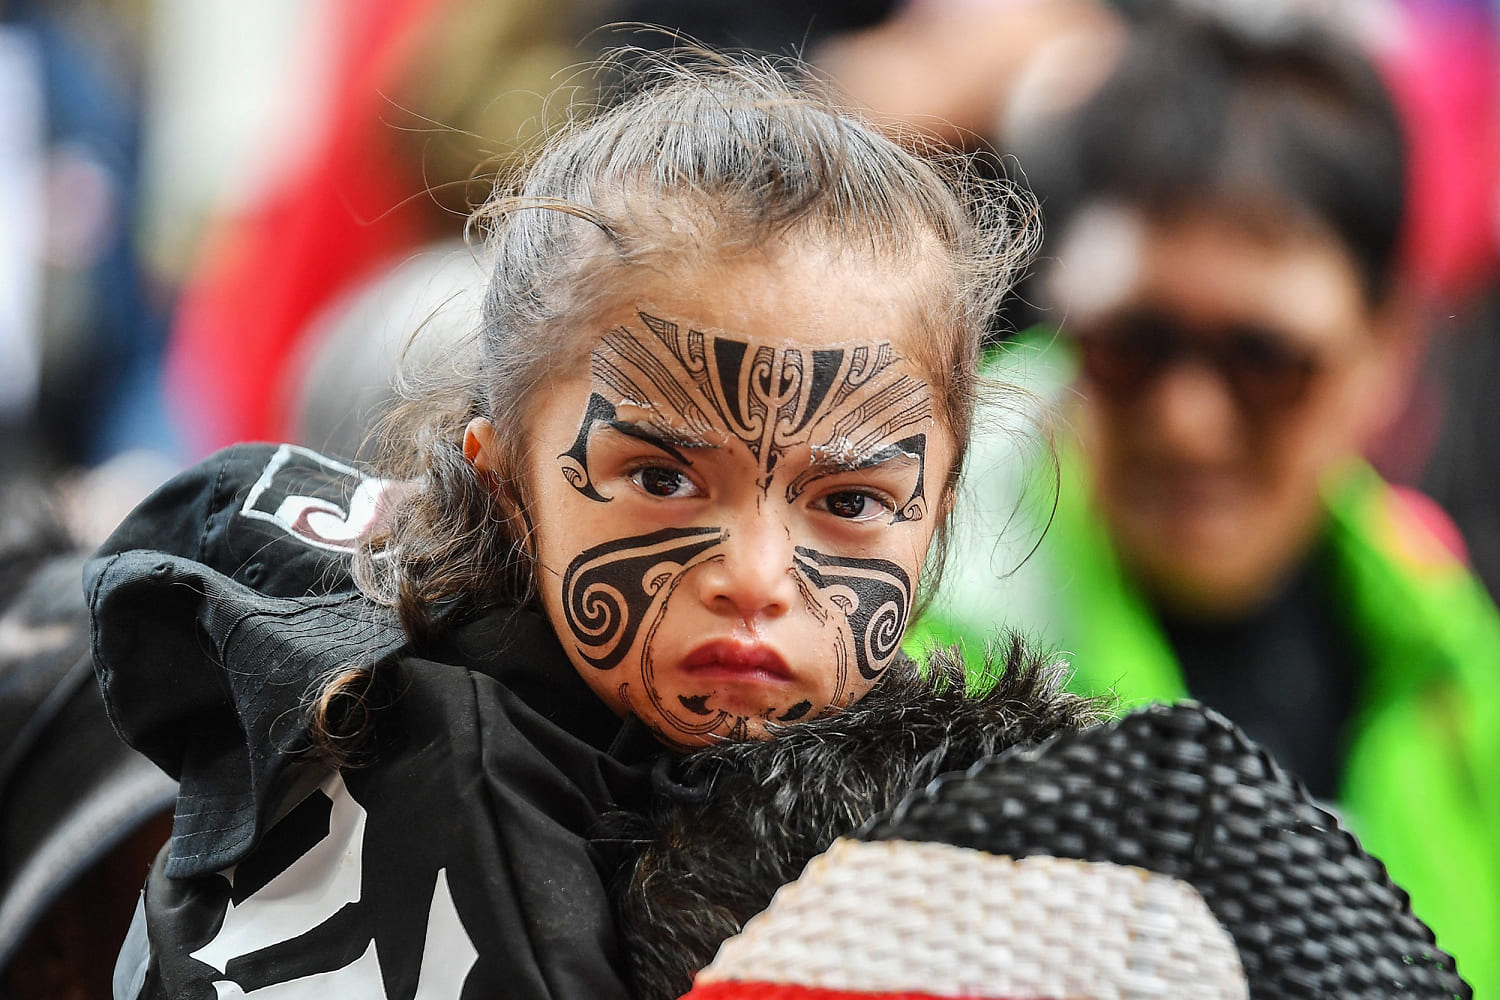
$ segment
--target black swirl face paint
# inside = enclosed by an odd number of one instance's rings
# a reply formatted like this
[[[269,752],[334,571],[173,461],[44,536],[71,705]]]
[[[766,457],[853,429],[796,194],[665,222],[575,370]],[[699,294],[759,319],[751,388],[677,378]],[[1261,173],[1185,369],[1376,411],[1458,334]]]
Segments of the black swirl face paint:
[[[910,610],[912,599],[912,580],[901,566],[884,559],[837,557],[799,546],[796,550],[796,571],[807,579],[821,602],[836,607],[848,623],[856,668],[862,677],[871,681],[877,679],[898,648]]]
[[[874,467],[903,456],[915,460],[917,469],[915,485],[910,495],[898,505],[892,516],[892,523],[921,520],[926,517],[925,477],[926,434],[917,434],[875,451],[846,461],[837,455],[814,455],[814,464],[802,472],[786,488],[786,499],[789,504],[795,502],[813,481],[832,472],[852,472]]]
[[[609,498],[604,496],[597,491],[590,477],[587,456],[588,437],[595,424],[600,421],[613,421],[616,415],[616,408],[603,397],[594,392],[590,397],[579,431],[572,446],[558,457],[562,474],[571,486],[586,497],[599,502],[608,502]]]
[[[805,699],[795,704],[782,715],[775,717],[775,721],[782,723],[787,723],[799,720],[806,716],[812,710],[812,703]]]
[[[665,696],[656,676],[657,666],[653,656],[655,631],[661,624],[666,609],[664,603],[657,610],[643,643],[641,681],[641,690],[650,709],[650,713],[634,712],[650,725],[665,742],[686,747],[694,745],[695,738],[711,734],[733,740],[748,738],[753,723],[791,723],[808,716],[816,708],[810,699],[801,699],[783,710],[772,708],[753,716],[738,713],[714,704],[716,691],[676,695],[675,699]],[[830,698],[817,707],[824,711],[831,706],[841,707],[852,700],[848,694],[847,650],[841,640],[833,646],[834,681]],[[626,704],[633,705],[631,686],[627,683],[621,687],[621,695]],[[812,607],[821,622],[827,622],[827,616],[819,609]],[[675,579],[668,587],[676,587]]]
[[[698,558],[721,541],[723,532],[716,528],[664,529],[650,534],[609,542],[586,550],[571,562],[562,580],[563,612],[580,656],[593,668],[606,671],[618,665],[629,651],[653,604],[663,604],[675,582]]]
[[[638,313],[647,333],[621,325],[608,332],[591,356],[590,368],[595,390],[573,446],[558,457],[567,481],[591,500],[608,501],[594,486],[588,467],[588,438],[600,421],[620,429],[632,426],[616,420],[616,409],[604,393],[651,413],[652,440],[690,444],[738,439],[760,465],[759,487],[766,489],[788,448],[810,445],[815,455],[855,455],[853,460],[826,463],[845,471],[871,467],[898,453],[914,456],[919,463],[916,490],[898,509],[897,519],[916,520],[925,515],[924,476],[926,429],[933,415],[927,384],[894,368],[898,358],[890,343],[812,349],[756,345],[721,334],[701,332],[646,313]],[[810,476],[805,474],[788,488],[789,502],[802,492]]]
[[[558,455],[558,462],[564,478],[575,489],[589,499],[599,502],[608,502],[611,498],[600,493],[593,483],[588,460],[588,444],[593,428],[602,423],[625,435],[647,441],[684,465],[692,464],[669,440],[634,423],[618,420],[616,407],[598,393],[592,393],[574,442],[568,450]]]
[[[946,462],[946,443],[932,436],[931,391],[894,349],[902,330],[883,326],[888,339],[832,347],[813,325],[804,344],[749,339],[707,332],[640,312],[604,333],[590,358],[588,383],[556,394],[567,403],[546,426],[556,464],[543,498],[545,564],[561,568],[543,597],[574,664],[607,704],[641,718],[664,742],[686,748],[827,714],[854,701],[876,681],[894,656],[910,610],[916,565],[903,557],[925,547],[926,526],[883,535],[884,528],[926,521],[926,461]],[[717,643],[763,645],[785,657],[786,677],[745,675],[701,659]],[[758,597],[729,606],[724,597],[765,587],[771,595],[777,579],[795,584],[775,597],[781,610],[762,616]],[[844,493],[875,497],[889,515],[841,517]],[[742,530],[753,533],[747,548],[725,544]],[[845,543],[858,546],[865,559],[841,555]]]

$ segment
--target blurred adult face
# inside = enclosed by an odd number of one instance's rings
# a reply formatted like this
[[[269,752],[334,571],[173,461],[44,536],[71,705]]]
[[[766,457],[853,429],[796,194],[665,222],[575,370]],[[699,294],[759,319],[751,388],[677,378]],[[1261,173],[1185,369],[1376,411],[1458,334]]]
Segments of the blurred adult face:
[[[1124,564],[1157,600],[1182,615],[1225,618],[1246,612],[1269,597],[1310,548],[1324,520],[1319,484],[1334,467],[1356,453],[1393,408],[1395,351],[1363,293],[1353,261],[1336,241],[1310,229],[1252,227],[1237,217],[1202,212],[1164,220],[1102,209],[1082,215],[1063,246],[1058,290],[1082,358],[1080,432],[1094,480],[1097,504]]]
[[[540,394],[529,436],[533,444],[526,474],[540,597],[575,669],[616,712],[637,715],[669,746],[692,747],[725,737],[759,737],[769,724],[816,717],[857,700],[874,684],[896,653],[938,517],[953,452],[926,379],[906,357],[914,327],[907,283],[887,269],[807,251],[752,255],[709,269],[645,280],[603,312],[588,370],[563,373]]]

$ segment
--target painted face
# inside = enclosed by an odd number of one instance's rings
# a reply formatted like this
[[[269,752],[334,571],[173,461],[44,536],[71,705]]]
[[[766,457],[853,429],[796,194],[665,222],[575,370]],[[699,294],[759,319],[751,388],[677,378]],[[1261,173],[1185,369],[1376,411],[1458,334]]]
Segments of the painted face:
[[[1365,301],[1354,263],[1337,243],[1305,231],[1252,232],[1233,219],[1203,212],[1167,223],[1119,213],[1099,215],[1073,231],[1060,256],[1068,265],[1058,285],[1083,359],[1081,429],[1099,504],[1123,560],[1158,598],[1181,613],[1210,617],[1240,614],[1268,596],[1305,553],[1322,523],[1321,482],[1331,469],[1361,449],[1398,399],[1391,337],[1376,333],[1377,318]]]
[[[677,282],[656,280],[606,314],[587,372],[560,378],[542,398],[535,415],[529,480],[541,598],[573,664],[595,691],[618,712],[636,714],[667,744],[689,748],[722,737],[756,737],[769,722],[793,722],[834,710],[864,695],[892,661],[903,633],[942,498],[954,448],[934,418],[932,390],[902,353],[913,330],[903,281],[871,266],[832,261],[818,252],[743,261]]]

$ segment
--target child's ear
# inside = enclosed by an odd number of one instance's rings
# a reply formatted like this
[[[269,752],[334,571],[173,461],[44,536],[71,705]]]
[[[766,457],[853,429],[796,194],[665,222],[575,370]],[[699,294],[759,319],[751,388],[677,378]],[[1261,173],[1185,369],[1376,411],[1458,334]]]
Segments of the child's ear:
[[[943,492],[940,505],[940,516],[944,518],[950,517],[953,513],[957,504],[957,489],[952,485],[947,485]]]
[[[945,521],[951,517],[956,506],[957,500],[957,492],[955,486],[951,484],[946,484],[937,500],[935,515],[940,526]]]
[[[492,479],[499,474],[499,449],[498,434],[492,422],[484,418],[473,418],[465,428],[463,448],[466,459],[484,479]]]
[[[484,418],[473,418],[465,428],[463,447],[465,457],[498,505],[505,519],[526,527],[526,531],[520,533],[522,547],[529,545],[530,523],[524,513],[524,507],[513,486],[507,487],[507,478],[502,472],[499,434],[492,422]]]

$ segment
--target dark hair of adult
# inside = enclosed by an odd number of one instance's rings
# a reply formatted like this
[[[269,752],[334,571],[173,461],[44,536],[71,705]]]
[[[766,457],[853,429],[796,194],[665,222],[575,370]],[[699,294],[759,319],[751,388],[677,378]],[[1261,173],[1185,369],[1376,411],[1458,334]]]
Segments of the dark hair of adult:
[[[1405,212],[1407,145],[1390,95],[1372,61],[1348,40],[1308,24],[1270,37],[1254,37],[1202,16],[1176,14],[1140,22],[1111,78],[1069,119],[1030,168],[1045,196],[1052,232],[1071,210],[1103,198],[1135,206],[1159,217],[1204,206],[1319,223],[1345,246],[1359,270],[1368,302],[1379,303],[1391,288],[1399,264]]]

